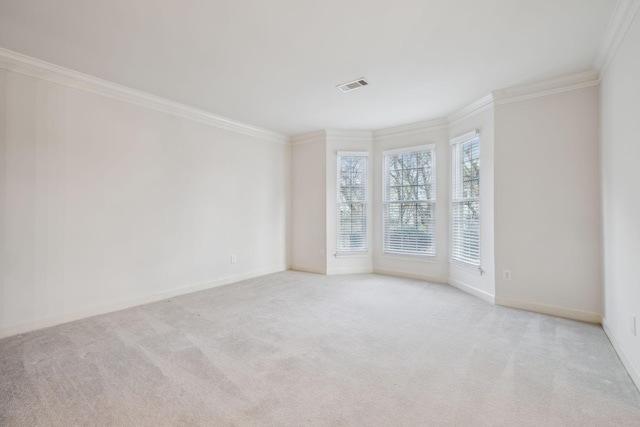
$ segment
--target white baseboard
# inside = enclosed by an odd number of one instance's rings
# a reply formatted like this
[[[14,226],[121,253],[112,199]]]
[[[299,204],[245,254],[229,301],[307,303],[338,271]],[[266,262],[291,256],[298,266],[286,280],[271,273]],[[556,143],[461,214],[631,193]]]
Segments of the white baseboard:
[[[288,269],[296,271],[305,272],[319,274],[326,274],[326,271],[312,267],[305,266],[301,265],[292,264]]]
[[[495,305],[495,296],[482,290],[478,289],[467,284],[463,282],[454,279],[448,278],[448,284],[462,291],[470,294],[490,303]]]
[[[602,316],[600,313],[590,312],[561,307],[547,305],[525,301],[517,300],[507,298],[495,297],[495,304],[512,308],[544,314],[586,322],[600,324],[602,321]]]
[[[640,390],[640,367],[636,366],[631,358],[625,350],[621,342],[616,336],[613,331],[609,326],[606,318],[602,318],[602,326],[605,333],[609,339],[612,345],[637,388]]]
[[[326,273],[328,275],[337,275],[360,274],[364,274],[373,273],[372,267],[356,267],[352,268],[332,269],[328,269]]]
[[[426,275],[420,274],[410,273],[402,271],[386,269],[382,269],[374,268],[372,273],[378,274],[399,277],[414,279],[443,284],[447,284],[448,278],[444,277]]]
[[[112,312],[136,306],[159,301],[178,296],[225,285],[253,278],[286,270],[286,266],[282,265],[263,270],[246,273],[238,275],[221,278],[213,281],[190,285],[130,300],[106,305],[88,310],[83,310],[50,318],[40,319],[4,327],[0,327],[0,338],[3,338],[82,319]]]

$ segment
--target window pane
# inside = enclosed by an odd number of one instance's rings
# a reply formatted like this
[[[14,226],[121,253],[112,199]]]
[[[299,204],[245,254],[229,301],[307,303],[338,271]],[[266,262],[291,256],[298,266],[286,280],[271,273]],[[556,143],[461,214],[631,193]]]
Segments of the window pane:
[[[452,259],[474,265],[480,265],[480,217],[479,213],[480,181],[480,142],[478,138],[470,141],[452,145],[452,189],[453,197],[451,226],[452,230]]]
[[[395,201],[435,201],[435,188],[433,176],[433,155],[431,151],[419,151],[417,152],[386,156],[386,162],[387,170],[385,196],[386,200]]]
[[[385,237],[385,250],[392,252],[412,253],[426,255],[435,255],[435,217],[434,204],[430,203],[391,203],[386,205],[385,219],[386,224]]]
[[[366,250],[366,242],[367,244],[366,231],[367,227],[366,222],[366,216],[365,205],[360,203],[358,204],[350,203],[352,204],[341,204],[339,208],[338,235],[337,249],[340,251]]]
[[[366,179],[367,175],[366,168],[366,156],[338,156],[338,177],[337,199],[337,224],[336,243],[338,252],[367,251],[367,231],[366,204],[367,200]]]
[[[462,161],[462,177],[463,197],[479,197],[479,140],[475,140],[465,144],[463,144],[462,151],[463,158]]]
[[[403,253],[435,256],[435,176],[434,151],[430,149],[419,150],[385,156],[384,223],[384,252]]]
[[[478,264],[480,259],[479,201],[463,202],[454,203],[453,210],[453,240],[454,244],[453,253],[453,258],[457,260],[474,264]]]

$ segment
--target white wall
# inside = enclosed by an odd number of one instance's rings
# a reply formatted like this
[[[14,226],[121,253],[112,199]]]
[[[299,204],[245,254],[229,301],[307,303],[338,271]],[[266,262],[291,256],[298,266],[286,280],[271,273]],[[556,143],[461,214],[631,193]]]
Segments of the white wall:
[[[365,254],[336,255],[337,223],[337,151],[346,151],[365,152],[369,153],[368,174],[368,195],[367,218],[371,219],[373,210],[371,200],[373,193],[373,170],[376,166],[372,162],[372,132],[352,132],[326,131],[326,220],[327,274],[369,273],[373,271],[372,254],[373,254],[372,223],[370,219],[368,223],[368,235],[369,251]]]
[[[640,147],[638,133],[640,114],[640,36],[640,13],[636,15],[614,59],[603,78],[601,85],[601,131],[602,201],[604,248],[604,327],[626,366],[636,383],[640,388],[640,200],[638,186],[640,182]],[[635,337],[631,332],[630,321],[631,315],[635,315],[638,333]]]
[[[290,146],[262,140],[13,72],[0,70],[1,109],[0,171],[1,233],[0,336],[152,299],[159,294],[168,295],[286,269]],[[238,263],[230,264],[230,254],[238,255]]]
[[[450,139],[477,129],[480,133],[480,208],[481,262],[482,274],[478,269],[464,266],[458,263],[452,262],[450,266],[449,277],[450,284],[473,294],[490,302],[494,302],[495,292],[494,225],[494,108],[492,104],[475,113],[451,124],[449,131]],[[451,190],[446,193],[451,201]],[[450,175],[447,182],[451,182]]]
[[[602,300],[601,296],[599,156],[598,152],[599,136],[598,90],[596,86],[495,106],[495,225],[496,303],[505,305],[596,322],[600,320]],[[511,270],[512,281],[503,280],[503,270]]]
[[[293,140],[293,145],[291,149],[291,205],[292,209],[291,242],[291,268],[296,270],[326,274],[326,200],[327,196],[326,187],[326,139],[324,131],[310,138],[306,137]]]
[[[374,272],[385,274],[407,276],[437,282],[446,283],[448,279],[448,254],[449,250],[448,241],[448,211],[449,149],[448,130],[446,125],[427,128],[416,131],[405,131],[377,133],[374,136],[374,146],[372,162],[373,166],[373,239],[374,245],[373,260]],[[383,180],[382,171],[383,158],[382,151],[416,146],[435,143],[436,147],[436,258],[427,258],[419,256],[388,254],[383,253],[383,223],[382,186]]]

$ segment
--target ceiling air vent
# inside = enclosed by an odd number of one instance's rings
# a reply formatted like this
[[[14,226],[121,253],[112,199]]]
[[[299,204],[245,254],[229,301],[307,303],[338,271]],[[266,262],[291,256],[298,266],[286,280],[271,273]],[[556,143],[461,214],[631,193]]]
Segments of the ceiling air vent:
[[[337,87],[340,91],[345,92],[349,92],[367,85],[370,84],[363,78],[361,78],[356,80],[342,84],[338,85]]]

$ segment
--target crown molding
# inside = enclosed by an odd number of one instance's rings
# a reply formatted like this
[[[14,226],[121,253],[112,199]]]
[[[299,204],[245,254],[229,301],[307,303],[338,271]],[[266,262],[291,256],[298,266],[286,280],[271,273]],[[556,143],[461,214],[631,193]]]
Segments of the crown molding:
[[[352,141],[372,142],[373,138],[373,132],[369,131],[358,131],[336,130],[326,130],[325,133],[327,139],[336,139]]]
[[[433,131],[447,128],[449,124],[446,118],[440,118],[436,119],[424,121],[378,130],[373,132],[373,139],[383,139],[394,138],[403,135],[412,134],[429,131]]]
[[[102,96],[184,118],[213,126],[218,128],[277,143],[290,144],[290,138],[285,135],[230,119],[199,109],[182,104],[141,91],[120,85],[27,56],[0,47],[0,68],[32,77]]]
[[[599,72],[601,79],[606,72],[625,36],[630,26],[640,7],[640,0],[618,0],[598,49],[593,65],[593,68]]]
[[[291,138],[291,145],[299,145],[316,142],[324,142],[328,140],[339,140],[367,142],[373,142],[374,139],[381,139],[393,137],[400,135],[429,131],[447,128],[448,124],[445,118],[434,120],[412,123],[406,125],[374,131],[331,130],[331,129],[312,132],[295,136]]]
[[[330,130],[322,130],[299,135],[292,137],[291,142],[292,145],[299,145],[317,142],[325,142],[330,139],[334,139],[351,141],[372,142],[373,140],[373,132],[367,131]]]
[[[583,72],[529,84],[520,85],[491,92],[492,93],[495,105],[499,105],[526,100],[543,96],[547,96],[574,90],[595,86],[599,85],[599,74],[594,71],[590,70]]]
[[[322,131],[317,131],[303,134],[295,136],[291,138],[291,145],[301,145],[309,143],[320,142],[325,142],[327,137],[327,130],[320,130]]]
[[[494,98],[492,93],[483,97],[469,105],[451,114],[445,118],[441,118],[409,124],[401,126],[379,130],[372,133],[375,139],[383,139],[396,137],[400,135],[412,134],[420,132],[431,131],[449,128],[452,125],[470,116],[493,106]]]
[[[378,140],[392,138],[408,134],[445,129],[471,116],[494,106],[546,96],[589,87],[597,86],[600,82],[598,73],[592,70],[523,85],[515,86],[495,91],[481,98],[460,110],[454,112],[446,117],[378,130],[373,132],[373,138]]]
[[[492,107],[494,102],[494,98],[492,94],[490,94],[483,97],[469,105],[449,115],[447,118],[449,125],[454,124],[476,113],[483,111],[488,108]]]
[[[528,84],[515,86],[495,91],[481,98],[467,106],[442,118],[374,131],[373,135],[375,139],[383,139],[396,137],[401,135],[447,128],[475,114],[497,105],[505,104],[550,95],[599,85],[599,73],[590,70],[583,72]]]

